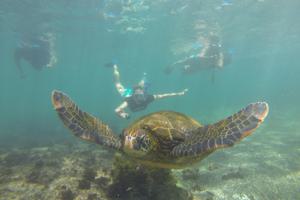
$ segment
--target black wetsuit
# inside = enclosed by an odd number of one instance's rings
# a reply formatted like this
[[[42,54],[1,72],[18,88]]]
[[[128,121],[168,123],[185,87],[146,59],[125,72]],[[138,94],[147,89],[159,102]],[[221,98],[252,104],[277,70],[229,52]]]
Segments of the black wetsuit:
[[[30,44],[23,45],[15,49],[15,61],[19,68],[21,67],[20,65],[20,61],[22,58],[31,64],[35,69],[39,70],[46,66],[48,64],[49,64],[51,58],[49,50],[50,48],[48,42],[40,40],[32,40]]]
[[[149,104],[154,101],[154,95],[152,95],[148,94],[143,91],[144,92],[141,92],[142,90],[143,89],[135,88],[132,96],[126,98],[125,101],[127,102],[128,106],[129,109],[133,112],[135,112],[143,110],[147,108],[148,104]]]

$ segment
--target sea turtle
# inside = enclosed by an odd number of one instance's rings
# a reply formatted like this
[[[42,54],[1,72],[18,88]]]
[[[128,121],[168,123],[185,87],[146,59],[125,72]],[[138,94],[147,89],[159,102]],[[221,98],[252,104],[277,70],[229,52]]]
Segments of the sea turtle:
[[[113,130],[102,121],[83,111],[65,94],[59,91],[52,91],[52,101],[55,109],[63,123],[72,131],[74,135],[82,139],[121,151],[127,156],[148,166],[163,168],[182,168],[188,166],[201,160],[217,149],[232,146],[237,142],[249,135],[263,122],[268,113],[268,104],[264,102],[253,103],[233,115],[214,124],[202,126],[195,120],[181,113],[170,111],[165,111],[155,112],[140,118],[124,129],[120,136],[114,134]]]

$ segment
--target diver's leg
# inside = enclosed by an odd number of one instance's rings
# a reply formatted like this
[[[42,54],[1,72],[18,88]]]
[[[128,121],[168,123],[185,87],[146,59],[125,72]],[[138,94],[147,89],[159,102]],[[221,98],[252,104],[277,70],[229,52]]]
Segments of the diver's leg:
[[[120,79],[120,73],[119,73],[117,65],[115,65],[113,66],[114,72],[113,71],[114,77],[114,79],[116,88],[120,95],[122,95],[124,91],[125,90],[123,85],[121,84]]]
[[[49,62],[46,66],[46,67],[50,68],[54,66],[57,62],[57,57],[55,52],[53,48],[51,47],[49,51],[50,51],[49,54],[50,57]]]
[[[115,112],[119,117],[127,119],[129,118],[129,114],[125,112],[125,110],[128,106],[128,104],[125,100],[120,106],[115,109]]]
[[[56,38],[54,34],[49,32],[49,33],[46,34],[47,38],[44,40],[47,41],[49,44],[49,58],[50,56],[48,64],[45,66],[50,68],[53,67],[57,62],[57,58],[55,50],[55,42]]]

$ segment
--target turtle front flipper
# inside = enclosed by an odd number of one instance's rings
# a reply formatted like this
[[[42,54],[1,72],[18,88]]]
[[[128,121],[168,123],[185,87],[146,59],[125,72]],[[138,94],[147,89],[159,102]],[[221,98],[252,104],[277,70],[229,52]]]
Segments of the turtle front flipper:
[[[112,148],[119,149],[121,148],[121,141],[113,132],[109,127],[109,126],[105,124],[100,120],[85,112],[80,110],[78,106],[65,94],[59,91],[52,91],[52,102],[56,111],[63,122],[65,126],[66,126],[71,130],[74,135],[82,139]]]
[[[245,137],[251,134],[263,121],[267,115],[269,109],[267,103],[263,102],[257,102],[249,105],[245,108],[236,113],[229,117],[214,124],[198,128],[191,131],[184,142],[174,147],[171,153],[172,155],[177,157],[184,156],[195,156],[203,154],[207,154],[212,152],[217,149],[231,146]]]

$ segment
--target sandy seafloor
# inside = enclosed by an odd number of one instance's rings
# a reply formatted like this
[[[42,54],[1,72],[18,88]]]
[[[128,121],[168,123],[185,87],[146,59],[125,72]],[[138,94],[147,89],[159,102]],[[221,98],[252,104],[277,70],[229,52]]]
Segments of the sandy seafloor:
[[[300,152],[297,122],[292,120],[285,124],[279,122],[290,114],[286,113],[285,115],[278,115],[277,120],[262,125],[254,134],[233,147],[216,152],[195,166],[181,170],[172,170],[178,181],[178,185],[183,187],[192,193],[195,200],[269,200],[274,199],[293,200],[300,199]],[[0,150],[0,200],[15,199],[69,199],[70,195],[75,199],[106,199],[105,192],[106,186],[109,182],[109,171],[111,167],[114,153],[95,145],[91,145],[71,137],[69,142],[47,145],[42,145],[38,147],[4,148]],[[96,177],[89,188],[79,189],[79,182],[82,178],[84,171],[86,167],[96,170]]]

